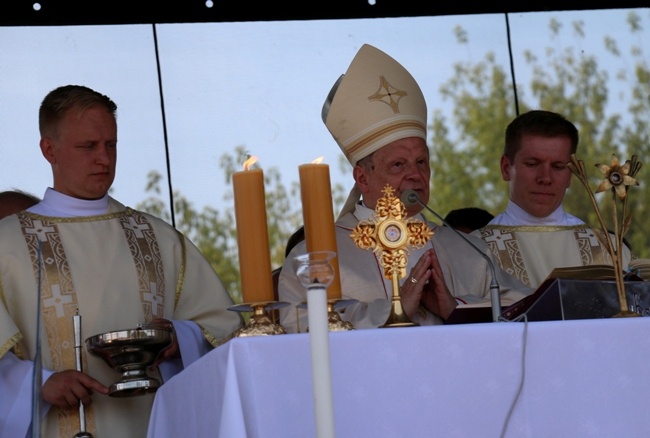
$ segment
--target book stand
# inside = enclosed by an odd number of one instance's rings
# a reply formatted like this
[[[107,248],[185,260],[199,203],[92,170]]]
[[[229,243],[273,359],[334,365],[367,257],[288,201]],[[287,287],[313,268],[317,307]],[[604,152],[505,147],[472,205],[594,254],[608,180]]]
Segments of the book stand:
[[[505,320],[512,321],[520,321],[526,319],[530,321],[542,321],[610,318],[621,311],[618,299],[615,281],[605,281],[566,279],[554,279],[542,284],[532,295],[505,309],[502,313]],[[650,282],[640,281],[625,281],[627,301],[630,310],[644,316],[650,316]]]

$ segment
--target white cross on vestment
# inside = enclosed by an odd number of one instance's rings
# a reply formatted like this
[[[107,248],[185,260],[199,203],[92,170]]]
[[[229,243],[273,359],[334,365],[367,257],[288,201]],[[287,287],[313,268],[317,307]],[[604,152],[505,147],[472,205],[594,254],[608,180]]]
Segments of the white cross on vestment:
[[[499,230],[493,230],[493,235],[485,238],[486,243],[492,242],[496,242],[497,246],[499,250],[504,250],[506,249],[504,241],[512,238],[512,233],[503,233]]]
[[[590,230],[586,230],[583,232],[579,232],[578,235],[581,238],[587,238],[592,246],[600,246],[600,242],[597,237],[593,231],[593,230],[588,229]]]
[[[49,308],[54,307],[56,312],[56,317],[61,317],[65,316],[64,307],[65,304],[70,304],[72,301],[72,295],[61,295],[61,291],[58,284],[54,284],[51,288],[53,296],[44,300],[43,304],[44,308]]]
[[[150,228],[148,224],[138,224],[133,217],[129,217],[128,220],[128,224],[124,224],[124,228],[133,231],[136,236],[136,238],[140,238],[144,237],[143,231],[149,230]]]
[[[43,242],[47,241],[46,233],[55,231],[54,227],[44,227],[42,221],[38,220],[34,220],[34,228],[25,228],[25,232],[28,234],[34,234],[38,236],[39,241]]]
[[[150,293],[144,293],[144,301],[152,303],[152,314],[155,316],[162,316],[157,314],[158,305],[162,306],[163,302],[163,297],[157,293],[157,286],[155,282],[150,282]]]

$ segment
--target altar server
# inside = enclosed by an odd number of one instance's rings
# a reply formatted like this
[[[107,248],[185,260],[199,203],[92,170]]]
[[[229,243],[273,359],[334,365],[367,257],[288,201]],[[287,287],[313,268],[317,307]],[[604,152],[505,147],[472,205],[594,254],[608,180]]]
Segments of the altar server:
[[[564,210],[562,202],[572,179],[572,173],[568,166],[570,155],[576,153],[579,140],[578,131],[574,124],[560,114],[544,110],[532,110],[517,117],[506,127],[504,151],[500,161],[502,179],[508,183],[509,198],[506,210],[499,214],[484,227],[472,233],[482,238],[490,247],[501,267],[531,287],[537,288],[554,268],[600,264],[613,264],[605,242],[597,236],[597,232],[579,218]],[[623,250],[623,267],[627,267],[632,256],[627,245]]]
[[[72,438],[80,429],[80,401],[84,406],[87,431],[95,437],[140,438],[146,436],[154,393],[124,398],[108,396],[109,386],[121,377],[102,360],[83,349],[83,373],[76,370],[73,315],[80,314],[82,338],[113,331],[135,328],[138,324],[156,321],[174,331],[173,345],[164,352],[161,370],[169,377],[227,339],[241,324],[240,315],[226,309],[234,303],[214,270],[193,244],[173,227],[158,218],[125,206],[108,194],[115,176],[117,153],[116,104],[108,97],[84,86],[68,85],[54,89],[43,100],[39,110],[40,150],[52,168],[53,186],[46,189],[42,201],[27,210],[0,220],[0,437],[24,437],[30,434],[32,378],[37,336],[40,340],[44,384],[38,390],[42,405],[42,436]],[[40,333],[36,332],[39,305]]]

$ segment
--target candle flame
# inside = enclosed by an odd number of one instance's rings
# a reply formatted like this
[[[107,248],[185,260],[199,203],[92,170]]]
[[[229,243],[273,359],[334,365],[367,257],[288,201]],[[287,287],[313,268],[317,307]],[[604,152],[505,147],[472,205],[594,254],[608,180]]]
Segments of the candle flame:
[[[324,157],[322,156],[318,158],[317,158],[311,162],[313,163],[311,164],[319,164],[323,161]]]
[[[250,167],[258,161],[258,158],[255,156],[251,156],[244,162],[243,167],[244,170],[247,171],[251,168]]]

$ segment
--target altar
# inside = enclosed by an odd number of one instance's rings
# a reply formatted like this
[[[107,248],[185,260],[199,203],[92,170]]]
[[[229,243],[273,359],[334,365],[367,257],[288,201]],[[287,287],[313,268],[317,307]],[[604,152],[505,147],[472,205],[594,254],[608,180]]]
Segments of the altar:
[[[650,417],[647,413],[650,397],[650,318],[610,318],[585,320],[483,323],[422,327],[384,328],[330,333],[331,367],[336,437],[372,438],[407,437],[647,437],[650,432]],[[209,437],[260,437],[304,438],[316,436],[308,333],[231,339],[164,384],[157,392],[150,421],[148,438]]]

